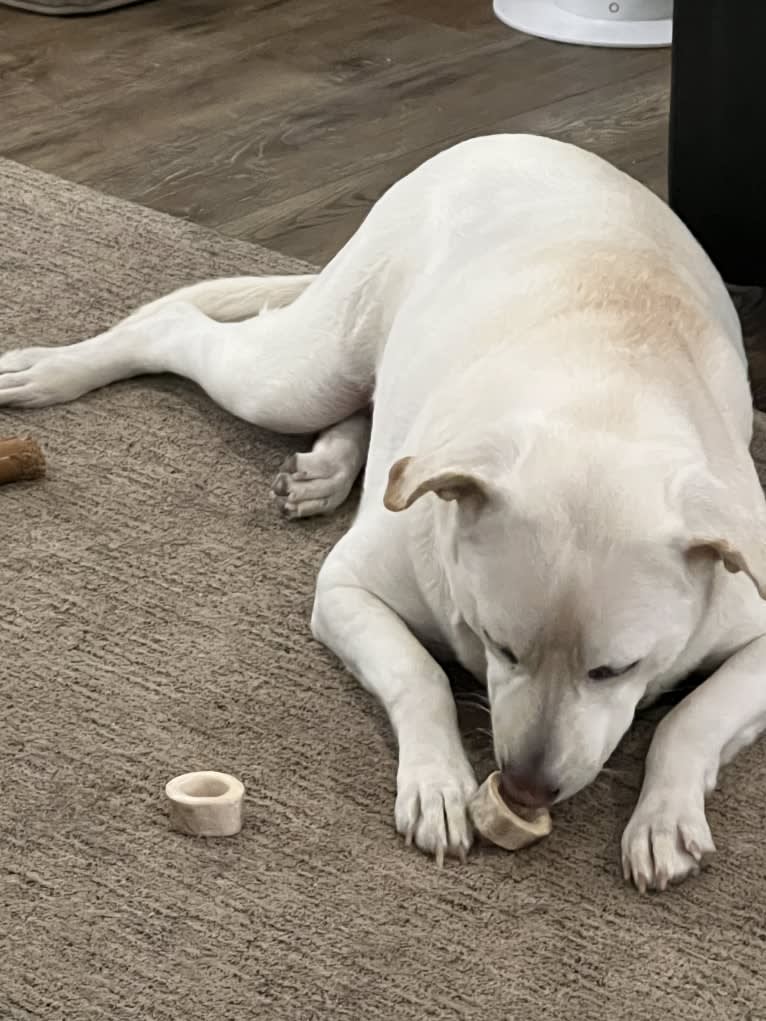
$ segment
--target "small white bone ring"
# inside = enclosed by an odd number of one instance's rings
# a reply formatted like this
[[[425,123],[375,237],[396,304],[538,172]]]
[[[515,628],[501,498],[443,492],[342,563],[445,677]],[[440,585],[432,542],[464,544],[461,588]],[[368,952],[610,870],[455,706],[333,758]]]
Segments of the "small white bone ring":
[[[241,781],[231,775],[213,771],[198,771],[177,776],[167,783],[165,790],[169,803],[169,814],[171,826],[178,831],[189,835],[213,837],[235,835],[240,831],[242,824],[242,811],[245,788]]]
[[[543,809],[530,813],[521,806],[511,807],[502,797],[499,787],[500,772],[494,772],[484,782],[474,796],[469,806],[469,810],[476,829],[488,840],[505,849],[514,851],[525,847],[549,835],[552,829],[551,817],[547,810]]]

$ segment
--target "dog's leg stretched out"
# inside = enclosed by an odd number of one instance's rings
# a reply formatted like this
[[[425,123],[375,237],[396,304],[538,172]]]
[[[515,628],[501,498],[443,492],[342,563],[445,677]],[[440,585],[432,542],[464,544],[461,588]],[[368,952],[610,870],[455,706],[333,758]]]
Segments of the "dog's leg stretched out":
[[[153,322],[169,326],[171,319],[169,314],[174,308],[177,314],[185,307],[189,313],[194,309],[212,320],[227,321],[253,316],[266,308],[286,306],[306,290],[315,275],[289,277],[239,277],[208,281],[180,289],[145,305],[105,332],[85,342],[53,347],[32,347],[10,351],[0,357],[0,406],[36,407],[69,401],[91,390],[122,378],[147,372],[163,371],[156,367],[163,356],[152,339]],[[176,358],[179,373],[184,367],[181,359]],[[140,322],[145,329],[137,330]]]
[[[366,412],[374,375],[371,338],[353,327],[341,310],[350,303],[341,277],[329,270],[321,287],[311,292],[315,276],[240,278],[212,281],[181,289],[142,308],[106,332],[76,345],[19,349],[0,357],[0,406],[38,407],[69,401],[114,381],[145,373],[170,371],[194,380],[227,410],[257,425],[287,433],[325,431],[311,453],[297,455],[284,466],[275,486],[275,494],[287,516],[298,517],[330,512],[345,500],[364,462],[369,438],[369,421]]]
[[[288,278],[267,278],[251,286],[250,300],[235,302],[225,283],[202,284],[152,303],[98,336],[70,346],[13,350],[0,359],[0,406],[38,407],[69,401],[114,381],[145,373],[172,372],[196,381],[219,404],[242,419],[275,431],[292,433],[319,431],[366,406],[372,382],[373,365],[366,380],[348,378],[340,317],[328,308],[327,287],[312,295],[306,289],[306,277],[296,283]],[[270,298],[278,305],[304,291],[296,301],[239,322],[218,322],[205,313],[206,307],[217,313],[225,305],[230,313],[258,312]]]

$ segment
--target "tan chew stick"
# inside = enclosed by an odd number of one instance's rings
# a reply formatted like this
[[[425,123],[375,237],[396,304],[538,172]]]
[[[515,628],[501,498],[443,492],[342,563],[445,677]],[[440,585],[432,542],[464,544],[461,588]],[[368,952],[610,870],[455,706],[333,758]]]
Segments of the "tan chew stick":
[[[0,438],[0,484],[10,483],[15,481],[36,479],[41,477],[45,474],[46,466],[45,458],[41,449],[37,443],[29,438],[12,437],[10,438]]]
[[[165,790],[169,803],[170,825],[179,832],[195,836],[218,837],[235,835],[240,831],[242,824],[242,811],[245,788],[241,781],[228,774],[212,771],[201,771],[179,775],[167,783]]]
[[[494,772],[483,783],[470,802],[469,809],[474,824],[479,833],[488,840],[505,849],[515,851],[527,846],[549,835],[552,829],[551,817],[547,810],[543,809],[532,811],[519,805],[514,811],[502,798],[499,787],[500,772]]]

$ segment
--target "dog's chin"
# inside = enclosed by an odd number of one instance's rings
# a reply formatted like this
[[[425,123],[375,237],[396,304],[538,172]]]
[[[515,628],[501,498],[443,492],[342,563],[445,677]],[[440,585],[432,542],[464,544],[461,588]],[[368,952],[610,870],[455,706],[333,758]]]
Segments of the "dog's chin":
[[[573,797],[592,784],[598,777],[600,770],[597,769],[583,778],[571,779],[564,779],[559,786],[559,792],[554,803],[558,804]]]
[[[556,799],[556,803],[568,800],[595,782],[601,774],[612,752],[608,752],[599,763],[579,769],[576,773],[569,771],[559,777],[559,792]]]

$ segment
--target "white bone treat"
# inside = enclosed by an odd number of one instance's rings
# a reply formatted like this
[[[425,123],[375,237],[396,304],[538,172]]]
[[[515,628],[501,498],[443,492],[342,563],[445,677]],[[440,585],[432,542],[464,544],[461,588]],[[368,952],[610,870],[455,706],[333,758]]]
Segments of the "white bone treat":
[[[518,805],[514,811],[502,798],[499,787],[500,772],[494,772],[483,783],[470,802],[469,809],[475,827],[484,838],[502,848],[513,851],[523,848],[549,835],[552,829],[552,821],[550,815],[546,809],[531,811],[525,807]]]
[[[198,771],[177,776],[168,782],[165,789],[169,805],[169,817],[172,828],[187,835],[211,837],[233,836],[241,830],[243,800],[245,787],[235,776],[215,771]]]

